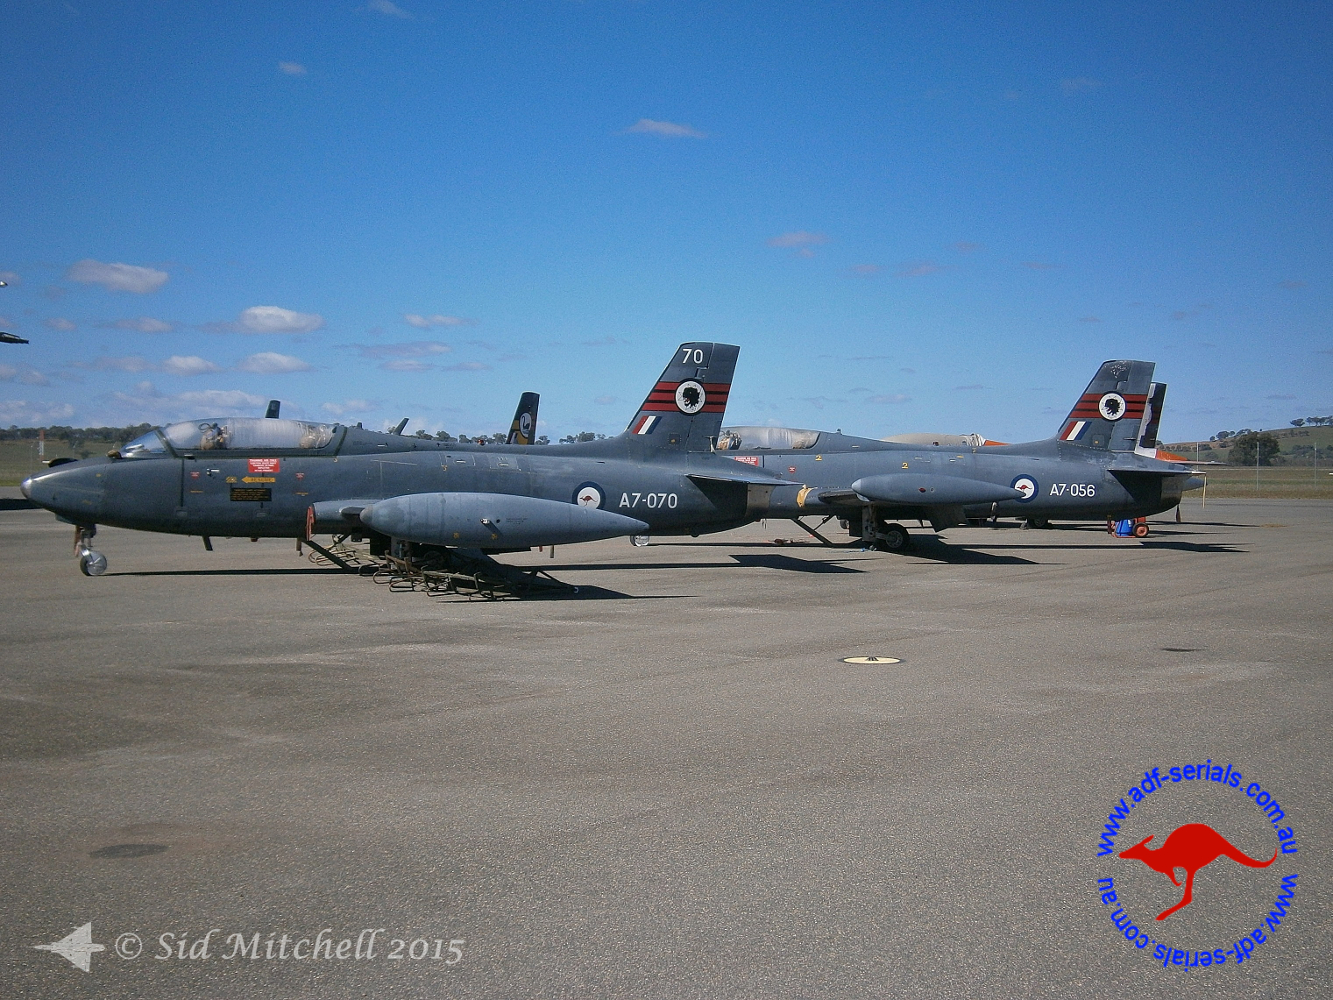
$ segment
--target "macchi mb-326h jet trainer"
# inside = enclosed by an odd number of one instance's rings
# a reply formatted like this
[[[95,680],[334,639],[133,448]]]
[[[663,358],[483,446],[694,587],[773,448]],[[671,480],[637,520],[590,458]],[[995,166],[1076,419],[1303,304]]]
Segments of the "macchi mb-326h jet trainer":
[[[612,438],[560,446],[534,447],[520,407],[511,444],[477,447],[299,420],[240,417],[187,421],[155,429],[104,458],[69,462],[23,482],[24,495],[76,526],[80,567],[91,576],[105,572],[106,559],[87,545],[99,525],[202,536],[208,547],[212,536],[313,538],[320,534],[368,536],[383,552],[389,540],[491,553],[626,535],[700,533],[731,528],[749,521],[747,471],[713,453],[740,348],[723,344],[681,344],[625,433]]]
[[[890,549],[907,545],[907,532],[888,518],[928,519],[937,530],[1016,505],[1042,511],[1055,499],[1077,503],[1082,517],[1135,517],[1168,509],[1177,503],[1188,469],[1135,454],[1153,366],[1135,362],[1107,363],[1074,413],[1092,408],[1057,440],[968,451],[907,446],[815,432],[753,427],[719,436],[739,347],[703,342],[681,344],[626,430],[614,438],[559,446],[468,446],[297,420],[240,417],[189,421],[158,428],[104,458],[67,463],[23,482],[24,495],[74,525],[81,570],[92,576],[105,572],[106,560],[87,545],[98,525],[203,536],[206,547],[212,536],[313,538],[325,534],[367,537],[381,553],[394,541],[487,554],[618,536],[693,534],[721,531],[764,517],[838,516],[856,539]],[[744,433],[772,434],[747,451]]]
[[[1198,485],[1187,464],[1158,460],[1156,445],[1167,385],[1151,382],[1155,366],[1147,361],[1105,361],[1052,439],[1009,445],[938,446],[882,441],[827,432],[776,427],[725,427],[718,442],[719,453],[801,485],[796,491],[775,489],[768,507],[769,516],[822,514],[842,520],[853,537],[891,552],[909,547],[910,535],[898,519],[927,521],[935,531],[992,517],[1020,517],[1039,524],[1050,519],[1090,520],[1139,518],[1176,507],[1184,490]]]

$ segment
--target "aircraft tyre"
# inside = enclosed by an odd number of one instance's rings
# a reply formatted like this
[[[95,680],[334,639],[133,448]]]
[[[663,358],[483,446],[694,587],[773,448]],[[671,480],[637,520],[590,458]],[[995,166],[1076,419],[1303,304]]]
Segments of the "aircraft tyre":
[[[903,552],[911,547],[911,538],[906,528],[900,524],[892,523],[884,527],[880,540],[880,545],[884,551],[893,552]]]
[[[1035,529],[1045,529],[1050,527],[1050,523],[1048,519],[1040,517],[1030,517],[1026,519],[1027,527]]]
[[[1150,530],[1147,523],[1139,523],[1134,526],[1133,533],[1135,538],[1143,538],[1148,536]]]
[[[79,567],[84,576],[96,577],[105,574],[107,567],[107,559],[102,553],[92,550],[86,550],[79,555]]]

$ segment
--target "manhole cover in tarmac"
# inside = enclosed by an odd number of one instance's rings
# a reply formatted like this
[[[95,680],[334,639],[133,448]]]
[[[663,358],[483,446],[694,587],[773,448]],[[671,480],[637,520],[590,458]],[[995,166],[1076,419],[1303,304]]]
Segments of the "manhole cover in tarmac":
[[[850,664],[897,664],[903,662],[900,658],[885,656],[862,655],[860,656],[851,656],[842,658],[842,662]]]
[[[112,845],[90,852],[90,857],[101,859],[122,859],[143,857],[161,853],[168,849],[168,845],[148,843],[127,843],[123,844]]]

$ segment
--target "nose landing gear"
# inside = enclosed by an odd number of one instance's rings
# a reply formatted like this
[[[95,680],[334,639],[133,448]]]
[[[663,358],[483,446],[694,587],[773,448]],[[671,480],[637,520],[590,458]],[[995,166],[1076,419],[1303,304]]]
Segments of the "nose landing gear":
[[[108,564],[105,556],[91,548],[90,541],[96,534],[97,529],[95,525],[76,526],[74,544],[74,551],[79,563],[80,571],[86,576],[96,577],[105,574]]]

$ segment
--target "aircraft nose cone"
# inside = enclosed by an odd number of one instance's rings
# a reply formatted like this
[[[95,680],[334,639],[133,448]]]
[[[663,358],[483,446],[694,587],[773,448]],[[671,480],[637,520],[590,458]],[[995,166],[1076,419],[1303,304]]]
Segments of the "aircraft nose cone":
[[[72,463],[26,479],[21,486],[22,491],[29,500],[77,523],[94,523],[102,508],[105,465],[99,464]]]

